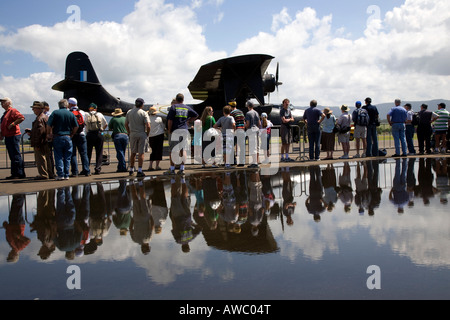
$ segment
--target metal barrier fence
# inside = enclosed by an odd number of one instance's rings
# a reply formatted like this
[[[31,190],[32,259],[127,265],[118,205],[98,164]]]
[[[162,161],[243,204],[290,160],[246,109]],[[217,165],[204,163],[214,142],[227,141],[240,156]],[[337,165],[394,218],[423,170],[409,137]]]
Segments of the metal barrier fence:
[[[306,127],[302,124],[291,126],[292,130],[293,143],[291,145],[290,153],[297,154],[296,161],[309,161],[309,145],[307,136]],[[378,135],[379,149],[392,149],[394,145],[390,128],[388,124],[382,124],[378,129]],[[23,134],[21,138],[21,149],[25,167],[31,167],[35,166],[33,151],[30,145],[25,142],[25,134]],[[104,142],[104,152],[108,157],[110,165],[117,164],[117,160],[115,154],[115,148],[112,139]],[[0,169],[10,169],[10,160],[5,147],[1,146],[0,152],[4,152],[4,161],[0,161]],[[350,147],[350,151],[356,151],[356,144],[354,140],[351,140]],[[341,150],[341,146],[338,144],[336,136],[336,146],[335,150],[337,151]],[[128,146],[126,157],[128,160],[130,151]],[[274,126],[273,129],[280,129],[280,126]],[[113,131],[105,131],[105,133],[111,134]],[[417,146],[417,140],[415,139],[415,143]]]

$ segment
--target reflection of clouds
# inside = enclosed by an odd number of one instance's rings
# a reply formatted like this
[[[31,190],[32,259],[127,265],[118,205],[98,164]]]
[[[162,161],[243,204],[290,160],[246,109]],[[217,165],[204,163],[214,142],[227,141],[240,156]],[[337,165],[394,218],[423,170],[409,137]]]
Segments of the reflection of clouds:
[[[299,250],[304,257],[313,261],[318,261],[323,259],[325,253],[339,254],[339,239],[354,242],[360,241],[354,237],[357,229],[367,230],[367,234],[379,246],[387,246],[397,254],[408,257],[414,264],[435,267],[450,267],[450,252],[448,248],[450,244],[450,216],[441,210],[428,212],[418,205],[414,208],[407,208],[404,215],[398,215],[394,206],[389,203],[387,199],[383,199],[382,205],[376,212],[374,217],[357,215],[357,208],[353,205],[351,214],[345,214],[341,208],[337,208],[331,213],[324,213],[320,222],[316,223],[312,221],[312,216],[306,213],[305,209],[300,206],[296,208],[294,216],[294,226],[285,228],[284,233],[276,222],[271,221],[271,227],[280,248],[280,254],[292,261],[300,259]],[[301,204],[302,198],[296,198],[297,202]]]

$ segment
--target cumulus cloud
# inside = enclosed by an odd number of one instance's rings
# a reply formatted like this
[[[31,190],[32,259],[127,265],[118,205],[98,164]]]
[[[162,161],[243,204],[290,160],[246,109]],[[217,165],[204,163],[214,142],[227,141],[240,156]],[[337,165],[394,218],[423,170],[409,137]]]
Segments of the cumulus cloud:
[[[450,77],[450,66],[447,61],[450,53],[450,1],[406,0],[403,5],[376,19],[369,20],[362,36],[353,40],[341,27],[334,32],[332,15],[319,16],[314,8],[306,8],[297,12],[291,12],[286,7],[273,15],[271,32],[262,32],[237,44],[231,55],[262,53],[274,55],[280,64],[283,85],[280,89],[280,99],[288,96],[295,105],[309,105],[310,99],[318,99],[321,105],[350,104],[369,95],[378,103],[392,101],[393,97],[400,97],[405,100],[416,100],[446,98]],[[187,87],[201,65],[228,56],[225,51],[215,52],[208,48],[202,23],[197,21],[196,8],[206,5],[223,5],[223,0],[193,0],[186,6],[169,4],[162,0],[141,0],[136,3],[134,11],[118,22],[109,21],[90,23],[83,21],[75,28],[68,21],[49,26],[33,25],[8,33],[0,26],[0,40],[5,49],[29,52],[34,58],[47,64],[55,72],[50,75],[40,75],[49,82],[37,81],[38,75],[33,75],[26,79],[1,78],[0,88],[13,87],[7,83],[25,82],[29,88],[20,92],[10,90],[9,96],[25,106],[37,96],[55,98],[55,93],[49,88],[63,77],[66,56],[73,51],[84,51],[90,56],[99,77],[107,90],[127,101],[133,101],[138,95],[153,103],[168,103],[177,92],[184,92],[189,101],[190,96]],[[275,62],[267,70],[275,72]]]
[[[102,22],[88,23],[82,20],[77,27],[66,21],[50,26],[32,25],[18,30],[11,34],[0,34],[0,39],[4,47],[13,50],[29,52],[35,59],[45,62],[55,72],[50,82],[45,83],[45,89],[38,87],[34,90],[19,92],[11,90],[10,95],[17,105],[27,104],[38,97],[54,97],[56,93],[50,89],[52,85],[63,78],[66,57],[72,51],[82,51],[88,54],[101,82],[110,93],[126,101],[133,101],[136,97],[141,96],[154,103],[169,103],[179,91],[188,96],[187,86],[194,77],[200,66],[211,61],[225,57],[226,52],[214,52],[208,49],[202,28],[196,21],[195,13],[190,7],[167,4],[162,0],[142,0],[136,3],[134,11],[123,18],[122,22]],[[25,79],[13,79],[9,77],[2,79],[0,84],[2,88],[9,86],[8,82],[17,83]],[[31,76],[27,83],[34,83]],[[57,93],[60,99],[62,93]]]
[[[263,51],[276,57],[281,66],[281,79],[284,83],[282,92],[298,105],[307,105],[312,98],[317,99],[324,105],[349,104],[368,95],[373,96],[379,102],[393,101],[393,97],[401,96],[406,99],[413,100],[447,98],[448,87],[450,80],[450,68],[447,61],[450,51],[449,33],[450,29],[450,2],[415,0],[407,0],[402,6],[395,9],[379,19],[369,19],[363,37],[352,39],[343,36],[343,30],[333,33],[331,16],[318,17],[314,9],[306,8],[293,16],[285,9],[273,17],[272,33],[261,33],[240,43],[234,54],[240,54]]]

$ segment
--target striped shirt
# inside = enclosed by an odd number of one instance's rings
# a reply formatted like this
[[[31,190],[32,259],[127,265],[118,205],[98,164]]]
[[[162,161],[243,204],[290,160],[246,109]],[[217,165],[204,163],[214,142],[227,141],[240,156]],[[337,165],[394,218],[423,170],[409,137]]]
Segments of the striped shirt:
[[[441,109],[436,111],[435,110],[434,115],[439,118],[434,122],[434,127],[436,131],[447,131],[448,129],[448,124],[450,117],[450,113],[445,109]]]
[[[234,118],[236,126],[236,130],[239,129],[245,129],[245,118],[244,114],[241,110],[237,109],[236,109],[232,111],[230,115]]]

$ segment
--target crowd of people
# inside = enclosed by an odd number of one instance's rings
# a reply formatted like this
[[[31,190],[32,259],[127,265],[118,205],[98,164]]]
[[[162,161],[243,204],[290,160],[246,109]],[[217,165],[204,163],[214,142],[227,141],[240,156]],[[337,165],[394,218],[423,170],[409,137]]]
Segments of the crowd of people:
[[[249,168],[258,168],[262,161],[261,154],[267,159],[270,155],[271,133],[273,126],[265,113],[257,114],[251,101],[246,102],[247,112],[238,109],[234,100],[223,108],[223,116],[215,120],[213,107],[206,107],[201,116],[192,108],[184,103],[184,94],[178,94],[169,109],[166,123],[153,106],[148,112],[144,110],[144,99],[138,98],[135,102],[135,107],[125,114],[120,108],[115,110],[109,123],[94,103],[90,104],[88,113],[79,108],[76,98],[59,100],[59,109],[50,113],[48,103],[35,101],[31,107],[36,117],[31,128],[26,130],[29,135],[39,175],[34,179],[41,180],[67,180],[71,177],[91,175],[90,165],[94,148],[96,153],[93,174],[100,175],[104,159],[104,132],[108,127],[112,134],[118,161],[117,172],[127,172],[138,177],[146,177],[143,169],[145,153],[151,151],[149,171],[161,170],[165,133],[169,135],[170,166],[164,175],[174,175],[176,167],[180,167],[177,174],[184,174],[188,153],[192,146],[186,130],[197,120],[201,122],[202,167],[210,165],[214,168],[221,164],[228,168],[235,164],[241,168],[246,162],[246,145],[248,140]],[[309,161],[319,161],[321,152],[326,152],[326,160],[331,160],[335,151],[336,139],[342,146],[343,155],[339,159],[350,159],[350,133],[353,126],[356,143],[356,154],[353,158],[378,157],[379,153],[377,128],[380,124],[379,111],[370,98],[366,98],[364,107],[360,101],[355,102],[355,109],[350,115],[350,108],[343,104],[339,118],[328,107],[321,111],[316,100],[310,101],[310,107],[305,110],[304,117],[309,143]],[[446,153],[450,115],[444,103],[440,103],[436,112],[429,111],[427,105],[422,104],[420,112],[414,112],[410,104],[402,105],[398,98],[387,116],[387,120],[391,127],[395,145],[394,157],[398,157],[416,154],[413,137],[417,130],[419,154]],[[5,143],[11,163],[11,175],[5,179],[21,179],[26,177],[20,149],[21,132],[19,126],[24,120],[24,116],[13,106],[10,98],[0,99],[5,112],[1,120],[1,137]],[[294,120],[290,107],[290,99],[285,99],[280,110],[281,162],[294,162],[289,156],[292,141],[292,127]],[[130,149],[129,160],[124,156],[129,145]],[[217,150],[223,155],[223,160],[217,157]],[[81,172],[77,159],[81,160]]]
[[[319,161],[321,151],[327,153],[325,160],[332,160],[335,149],[336,134],[339,143],[342,147],[343,155],[338,159],[349,159],[351,129],[354,128],[353,136],[356,143],[356,155],[352,158],[378,157],[380,154],[377,129],[381,124],[378,108],[372,104],[372,98],[366,98],[364,107],[360,101],[355,102],[355,109],[350,115],[350,108],[346,105],[341,106],[341,115],[337,118],[330,109],[326,108],[322,111],[317,108],[317,101],[311,101],[310,106],[305,112],[304,120],[307,125],[307,130],[309,142],[309,159],[313,161]],[[428,109],[428,105],[422,103],[420,112],[414,112],[410,103],[401,106],[401,99],[395,99],[395,106],[388,112],[386,121],[390,124],[395,147],[395,154],[391,157],[405,157],[409,155],[447,153],[447,137],[450,121],[450,114],[446,109],[445,103],[438,104],[438,109],[433,112]],[[417,132],[419,152],[417,154],[414,144],[414,136]]]

